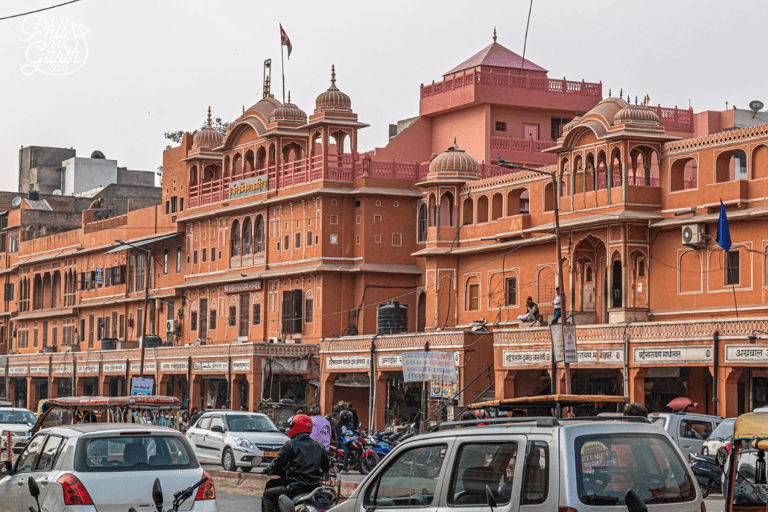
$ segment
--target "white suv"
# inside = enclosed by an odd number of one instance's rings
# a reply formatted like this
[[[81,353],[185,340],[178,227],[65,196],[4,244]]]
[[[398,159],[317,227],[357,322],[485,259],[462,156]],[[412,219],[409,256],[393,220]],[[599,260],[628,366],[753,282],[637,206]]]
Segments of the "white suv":
[[[680,448],[687,460],[689,454],[700,454],[705,442],[716,427],[724,420],[720,417],[691,413],[679,413],[651,413],[648,417],[651,422],[665,429]]]
[[[14,455],[20,454],[31,438],[31,429],[34,425],[36,421],[36,417],[34,413],[27,409],[0,406],[0,449],[4,455],[7,453],[8,445],[8,435],[10,432],[11,438],[11,448]]]
[[[465,423],[448,424],[448,429],[416,436],[398,445],[362,482],[347,501],[333,508],[333,512],[350,512],[376,509],[413,510],[419,508],[436,512],[496,511],[500,512],[576,510],[615,510],[618,506],[632,511],[671,512],[704,510],[701,493],[686,461],[667,433],[641,418],[607,418],[562,419],[546,418],[507,418],[503,420],[480,420],[494,424],[473,428],[453,428]]]
[[[263,462],[272,460],[289,438],[281,433],[266,415],[257,413],[228,411],[211,411],[202,415],[193,426],[189,428],[186,434],[196,453],[199,460],[206,462],[220,463],[225,471],[236,471],[239,466],[246,473]]]

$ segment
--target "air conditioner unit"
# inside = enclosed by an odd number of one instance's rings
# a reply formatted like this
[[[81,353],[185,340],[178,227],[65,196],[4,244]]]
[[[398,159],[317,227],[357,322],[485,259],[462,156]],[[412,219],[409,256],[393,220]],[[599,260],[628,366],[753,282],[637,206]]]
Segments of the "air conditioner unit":
[[[175,321],[173,320],[167,320],[166,324],[167,326],[167,333],[175,333],[176,329]]]
[[[703,224],[690,224],[682,226],[682,244],[688,246],[696,247],[704,245],[705,230]]]

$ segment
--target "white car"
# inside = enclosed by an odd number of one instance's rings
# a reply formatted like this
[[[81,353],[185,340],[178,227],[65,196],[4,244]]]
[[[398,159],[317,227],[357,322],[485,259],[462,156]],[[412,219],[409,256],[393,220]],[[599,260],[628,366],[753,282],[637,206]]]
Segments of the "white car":
[[[193,451],[184,437],[178,431],[162,427],[127,424],[84,423],[75,425],[55,427],[38,432],[31,440],[13,465],[3,460],[0,473],[0,510],[26,512],[35,502],[28,490],[28,478],[34,478],[40,489],[40,506],[46,512],[127,512],[131,506],[141,511],[153,509],[152,490],[155,479],[159,479],[163,490],[165,508],[169,508],[173,500],[173,494],[195,484],[205,475]],[[199,512],[218,512],[213,482],[209,480],[198,488],[195,494],[182,505],[180,510]]]
[[[7,453],[8,439],[8,434],[11,433],[11,447],[14,455],[18,455],[26,445],[31,437],[30,431],[36,421],[36,417],[34,413],[28,409],[8,407],[0,407],[0,448],[3,454]]]
[[[226,471],[236,471],[238,467],[247,472],[257,466],[274,458],[289,438],[281,433],[270,419],[264,414],[245,412],[223,411],[211,411],[202,415],[186,434],[199,459],[204,462],[220,463]]]

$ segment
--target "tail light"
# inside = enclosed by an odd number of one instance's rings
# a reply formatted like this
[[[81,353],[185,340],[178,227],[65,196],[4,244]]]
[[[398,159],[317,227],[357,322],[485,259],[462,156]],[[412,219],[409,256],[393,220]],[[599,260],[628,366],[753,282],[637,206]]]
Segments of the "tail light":
[[[195,495],[195,500],[214,500],[216,496],[215,495],[215,487],[213,481],[208,473],[204,471],[202,476],[208,478],[205,483],[198,487],[196,497]]]
[[[725,446],[726,448],[726,452],[729,456],[730,455],[731,447],[731,442],[727,442]]]
[[[576,512],[578,511],[574,508],[570,507],[559,507],[559,512]]]
[[[80,480],[72,474],[65,474],[57,480],[62,486],[65,505],[93,505],[93,501]]]

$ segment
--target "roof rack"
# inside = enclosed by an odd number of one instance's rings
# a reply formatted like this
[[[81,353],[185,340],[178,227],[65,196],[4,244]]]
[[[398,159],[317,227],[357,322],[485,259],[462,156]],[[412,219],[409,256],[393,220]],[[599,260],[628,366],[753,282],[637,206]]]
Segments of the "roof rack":
[[[491,425],[489,426],[529,423],[535,422],[536,427],[553,427],[558,426],[563,422],[581,421],[598,422],[613,422],[618,421],[649,424],[651,422],[647,418],[643,417],[629,416],[597,416],[564,418],[546,417],[518,417],[492,418],[446,422],[440,423],[429,428],[426,432],[434,432],[453,428]]]

